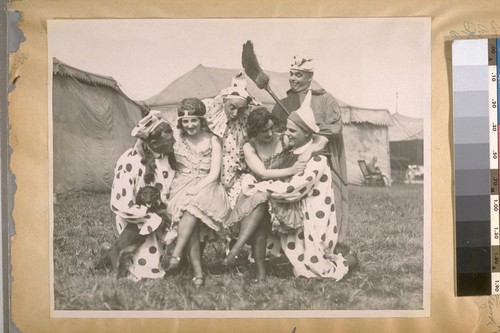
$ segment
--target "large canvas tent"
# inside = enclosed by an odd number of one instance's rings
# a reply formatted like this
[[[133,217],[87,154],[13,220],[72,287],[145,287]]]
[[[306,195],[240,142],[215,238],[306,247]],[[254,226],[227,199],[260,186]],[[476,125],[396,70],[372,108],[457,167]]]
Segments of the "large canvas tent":
[[[65,193],[73,190],[106,191],[111,188],[115,163],[120,154],[133,145],[134,140],[130,134],[133,127],[141,117],[141,111],[144,107],[128,98],[121,90],[114,78],[89,73],[65,64],[54,57],[53,64],[52,108],[53,134],[53,184],[55,193]]]
[[[391,166],[396,169],[405,170],[410,165],[423,165],[424,162],[423,157],[423,118],[413,118],[396,113],[391,116],[394,122],[394,126],[391,126],[389,130],[389,135],[391,155]]]
[[[342,120],[344,124],[344,137],[348,168],[348,183],[360,185],[363,181],[363,177],[357,162],[360,159],[370,160],[375,155],[378,159],[378,164],[382,171],[390,177],[390,168],[389,147],[388,126],[393,125],[388,109],[377,109],[359,108],[348,105],[339,101],[342,111]],[[216,96],[221,89],[225,88],[230,84],[232,77],[238,73],[239,69],[227,69],[206,67],[199,64],[197,67],[176,79],[163,90],[145,101],[150,109],[162,111],[165,118],[174,125],[177,115],[176,111],[181,99],[188,97],[207,98]],[[279,98],[284,98],[289,87],[289,73],[266,71],[271,78],[270,86]],[[251,80],[247,78],[247,90],[264,106],[271,110],[275,103],[274,99],[264,90],[259,89]],[[316,89],[322,87],[313,80],[312,87]]]
[[[163,90],[157,94],[149,98],[144,102],[150,109],[162,111],[166,119],[173,122],[177,115],[176,113],[177,107],[183,98],[194,97],[202,99],[216,96],[221,89],[227,88],[230,84],[233,77],[239,73],[240,69],[230,69],[206,67],[200,64],[189,72],[176,79]],[[266,71],[271,78],[270,85],[273,90],[279,98],[284,98],[289,87],[288,78],[288,73],[283,73]],[[259,89],[252,80],[247,78],[247,89],[251,95],[255,97],[264,106],[270,109],[275,103],[274,99],[264,90]],[[313,80],[312,88],[320,88],[320,86]]]
[[[391,180],[390,156],[389,139],[388,129],[393,123],[388,109],[374,109],[360,108],[348,105],[339,101],[342,112],[343,130],[343,135],[345,144],[348,173],[348,183],[359,185],[363,183],[364,178],[358,164],[358,160],[365,160],[367,163],[371,161],[373,157],[377,157],[377,164],[381,171]]]

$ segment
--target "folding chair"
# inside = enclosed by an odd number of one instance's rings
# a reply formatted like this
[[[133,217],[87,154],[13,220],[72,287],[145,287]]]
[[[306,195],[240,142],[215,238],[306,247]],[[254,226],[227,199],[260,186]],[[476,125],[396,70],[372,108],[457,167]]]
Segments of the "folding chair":
[[[386,177],[381,174],[373,174],[369,172],[366,164],[365,160],[358,160],[358,164],[363,175],[364,179],[363,183],[364,185],[373,186],[385,186],[386,182],[385,183],[384,178]]]

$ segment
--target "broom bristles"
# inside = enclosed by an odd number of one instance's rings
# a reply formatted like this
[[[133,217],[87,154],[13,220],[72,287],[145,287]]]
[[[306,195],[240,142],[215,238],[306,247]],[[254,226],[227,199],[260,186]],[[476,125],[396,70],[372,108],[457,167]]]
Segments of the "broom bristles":
[[[270,79],[268,75],[265,72],[261,71],[258,75],[254,81],[256,85],[259,89],[263,89],[267,86],[268,86]]]
[[[249,39],[243,46],[242,57],[242,64],[246,74],[254,81],[259,89],[262,89],[268,85],[269,81],[269,76],[263,72],[259,64],[256,56],[254,51],[253,44]]]

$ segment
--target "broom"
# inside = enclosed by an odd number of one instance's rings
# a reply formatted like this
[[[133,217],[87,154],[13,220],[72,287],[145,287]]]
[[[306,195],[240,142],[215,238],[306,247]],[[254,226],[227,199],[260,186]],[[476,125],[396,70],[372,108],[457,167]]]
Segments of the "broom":
[[[259,89],[263,89],[266,90],[282,109],[290,116],[290,113],[285,107],[276,95],[272,90],[269,85],[270,78],[262,69],[259,64],[256,56],[254,50],[253,46],[252,41],[248,40],[243,46],[242,57],[242,64],[246,74],[249,76]]]
[[[252,42],[249,40],[243,45],[242,58],[242,64],[246,74],[251,78],[259,89],[263,89],[267,91],[282,109],[290,116],[290,113],[285,107],[274,93],[269,86],[270,77],[263,71],[259,64],[256,56],[254,50]],[[344,185],[347,186],[347,184],[341,176],[338,171],[331,166],[332,171],[333,171]]]

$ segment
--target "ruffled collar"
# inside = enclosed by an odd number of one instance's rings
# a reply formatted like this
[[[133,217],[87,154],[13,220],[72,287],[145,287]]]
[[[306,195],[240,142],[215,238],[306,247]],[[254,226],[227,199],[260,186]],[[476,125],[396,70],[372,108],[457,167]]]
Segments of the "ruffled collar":
[[[295,155],[299,155],[305,152],[312,144],[312,140],[309,140],[307,143],[302,146],[297,148],[293,150],[293,152]]]

